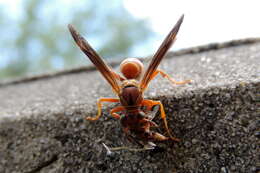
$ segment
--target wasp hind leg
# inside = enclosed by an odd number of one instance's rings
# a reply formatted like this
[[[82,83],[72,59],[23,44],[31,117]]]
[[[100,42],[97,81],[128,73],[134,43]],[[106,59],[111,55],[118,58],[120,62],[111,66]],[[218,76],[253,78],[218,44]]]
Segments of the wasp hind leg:
[[[178,85],[183,85],[189,83],[191,83],[191,80],[177,81],[171,77],[169,76],[171,75],[169,75],[163,71],[158,69],[159,70],[157,70],[153,73],[151,77],[152,79],[158,75],[159,74],[161,74],[162,77],[166,78],[172,82],[173,84]]]
[[[97,115],[94,117],[86,117],[86,120],[93,121],[95,121],[99,119],[101,115],[102,111],[101,113],[102,106],[102,102],[110,102],[115,103],[119,102],[119,99],[115,98],[101,98],[99,99],[98,99],[97,103],[98,111]]]

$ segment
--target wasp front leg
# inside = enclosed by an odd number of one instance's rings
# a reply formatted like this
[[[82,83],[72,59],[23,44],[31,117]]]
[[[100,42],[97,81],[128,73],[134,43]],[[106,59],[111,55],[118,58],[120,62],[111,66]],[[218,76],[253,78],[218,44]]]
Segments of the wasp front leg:
[[[150,134],[151,138],[155,141],[162,141],[169,140],[169,137],[164,137],[166,136],[159,134],[161,133],[154,132],[150,132]]]
[[[102,102],[110,102],[115,103],[119,102],[119,99],[115,98],[102,98],[98,99],[97,103],[98,111],[97,115],[94,117],[86,117],[86,120],[95,121],[99,119],[101,115],[102,111],[101,113],[102,107]]]
[[[114,108],[110,111],[110,113],[114,118],[119,119],[120,119],[120,115],[115,112],[120,112],[125,110],[126,109],[122,106],[118,106]]]
[[[165,128],[168,134],[172,140],[176,141],[180,141],[179,139],[172,136],[168,127],[166,116],[163,105],[162,104],[160,101],[147,100],[143,100],[142,105],[146,106],[149,110],[150,109],[155,105],[159,105],[160,107],[161,119],[162,117],[165,127]]]

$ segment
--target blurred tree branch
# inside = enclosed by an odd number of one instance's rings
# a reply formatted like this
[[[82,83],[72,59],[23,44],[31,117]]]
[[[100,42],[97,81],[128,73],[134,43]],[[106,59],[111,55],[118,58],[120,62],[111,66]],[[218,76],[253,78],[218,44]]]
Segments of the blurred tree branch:
[[[45,0],[41,1],[29,0],[23,0],[21,8],[21,16],[17,16],[15,20],[8,14],[8,10],[0,10],[1,35],[0,40],[0,51],[5,53],[0,53],[0,78],[20,76],[30,73],[36,73],[53,70],[61,68],[72,67],[85,63],[85,59],[79,58],[82,54],[71,40],[67,30],[67,24],[72,22],[78,29],[104,58],[110,58],[122,56],[125,57],[129,55],[134,45],[146,40],[151,32],[144,21],[138,20],[132,17],[124,8],[121,0],[104,1],[100,0],[92,1],[75,1],[75,3],[66,4],[62,1],[57,1]],[[0,9],[2,9],[0,3]]]

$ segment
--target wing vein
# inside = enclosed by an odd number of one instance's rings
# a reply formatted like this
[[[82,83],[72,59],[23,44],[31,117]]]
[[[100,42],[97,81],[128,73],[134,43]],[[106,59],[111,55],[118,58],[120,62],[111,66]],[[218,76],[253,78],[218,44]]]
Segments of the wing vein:
[[[103,76],[109,83],[112,87],[114,91],[118,94],[120,92],[120,88],[118,83],[114,75],[113,75],[114,73],[112,69],[108,66],[96,52],[89,44],[75,29],[72,25],[68,25],[68,27],[73,38],[77,44],[80,48],[96,67],[101,73]]]
[[[157,51],[154,55],[142,79],[140,85],[141,90],[144,91],[148,85],[151,79],[152,74],[155,72],[160,63],[164,57],[164,56],[171,46],[176,38],[176,36],[182,23],[184,16],[185,15],[182,15],[173,28],[167,36]]]

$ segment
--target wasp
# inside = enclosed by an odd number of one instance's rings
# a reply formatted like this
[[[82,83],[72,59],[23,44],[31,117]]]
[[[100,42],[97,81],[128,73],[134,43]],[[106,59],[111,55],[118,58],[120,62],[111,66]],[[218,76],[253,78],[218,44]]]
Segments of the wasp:
[[[92,62],[111,86],[113,91],[119,98],[99,98],[97,102],[98,114],[94,117],[86,117],[86,120],[95,121],[99,119],[101,115],[102,103],[105,102],[120,103],[120,105],[110,110],[110,114],[115,118],[120,119],[123,127],[123,130],[128,136],[132,134],[140,140],[145,141],[163,141],[168,140],[179,141],[179,139],[174,137],[169,130],[163,105],[160,101],[150,100],[144,98],[144,93],[148,86],[149,82],[155,78],[158,74],[167,79],[173,84],[185,84],[190,82],[190,80],[180,81],[175,80],[163,71],[157,68],[164,56],[176,39],[176,36],[183,21],[184,15],[182,15],[154,55],[145,72],[144,70],[144,66],[141,61],[136,58],[126,58],[120,65],[121,75],[117,73],[109,66],[105,62],[89,44],[76,30],[70,23],[68,26],[69,30],[77,45]],[[148,112],[156,105],[160,107],[160,114],[164,124],[168,137],[150,130],[151,127],[158,127],[146,114]],[[123,112],[122,117],[117,113]]]

